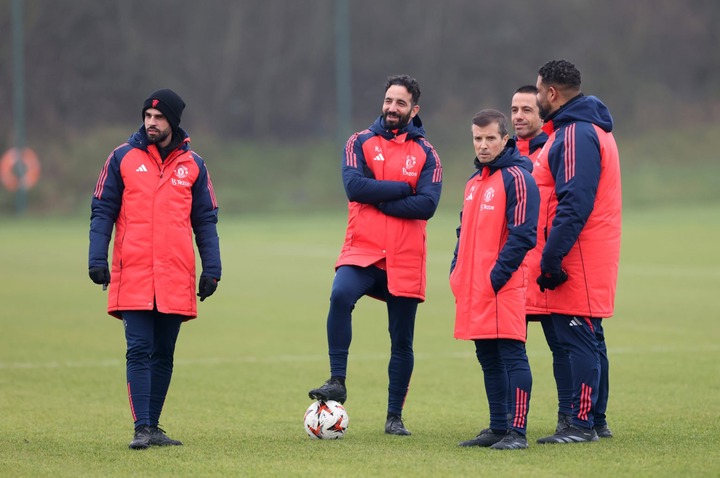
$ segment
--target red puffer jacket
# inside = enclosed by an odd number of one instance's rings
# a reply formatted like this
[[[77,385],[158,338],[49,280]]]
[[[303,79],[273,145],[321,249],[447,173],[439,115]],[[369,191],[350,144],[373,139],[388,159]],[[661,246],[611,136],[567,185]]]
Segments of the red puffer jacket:
[[[490,163],[483,165],[476,160],[477,173],[471,177],[466,186],[460,226],[457,231],[458,241],[451,267],[450,285],[456,300],[456,308],[454,337],[458,339],[502,339],[526,341],[525,294],[528,283],[526,268],[522,263],[526,253],[535,245],[539,197],[537,187],[530,173],[532,166],[528,158],[520,156],[510,139],[506,152]]]
[[[125,144],[120,146],[108,157],[97,184],[93,199],[90,238],[90,266],[106,266],[109,241],[114,225],[115,233],[112,260],[111,279],[108,297],[108,313],[119,318],[121,310],[151,310],[156,306],[158,311],[169,314],[177,314],[192,318],[197,317],[195,256],[193,242],[193,230],[202,261],[203,274],[219,280],[221,273],[219,243],[216,230],[217,216],[217,204],[211,182],[203,160],[188,148],[189,137],[162,162],[155,146],[147,144],[143,128]]]
[[[599,318],[606,318],[613,315],[619,263],[621,235],[621,182],[618,150],[612,132],[612,119],[606,106],[595,97],[579,95],[555,112],[545,128],[552,133],[535,163],[533,174],[539,187],[541,200],[539,217],[537,246],[527,255],[531,283],[528,291],[527,314],[543,314],[554,313]],[[562,268],[567,272],[569,280],[555,289],[541,292],[535,281],[542,271],[555,272]]]
[[[335,268],[345,265],[369,266],[384,261],[388,279],[388,289],[392,295],[425,300],[426,270],[426,223],[436,210],[440,198],[442,181],[442,168],[435,150],[425,139],[421,121],[417,115],[411,123],[398,132],[385,129],[380,116],[369,129],[352,136],[346,146],[343,167],[343,180],[349,200],[348,223],[345,240]]]

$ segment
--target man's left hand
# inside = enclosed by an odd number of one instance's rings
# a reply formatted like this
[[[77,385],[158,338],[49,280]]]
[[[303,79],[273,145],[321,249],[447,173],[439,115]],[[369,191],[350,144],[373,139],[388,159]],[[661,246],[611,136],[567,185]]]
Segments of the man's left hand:
[[[562,269],[558,272],[544,272],[535,280],[540,287],[541,292],[545,292],[545,290],[553,290],[568,280],[568,275],[566,271]]]
[[[199,283],[199,291],[197,295],[200,299],[201,302],[211,295],[216,291],[217,287],[217,280],[208,276],[201,276]]]

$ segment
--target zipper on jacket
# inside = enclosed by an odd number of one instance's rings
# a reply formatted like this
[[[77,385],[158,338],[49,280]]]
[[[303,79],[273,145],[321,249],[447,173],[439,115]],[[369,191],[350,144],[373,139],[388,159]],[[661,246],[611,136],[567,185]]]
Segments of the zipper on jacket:
[[[153,161],[158,168],[159,172],[159,178],[163,178],[164,168],[164,163],[160,158],[160,162],[158,157],[152,154],[152,151],[148,150],[149,155],[152,157]]]
[[[173,151],[166,157],[164,161],[161,161],[161,164],[159,165],[160,173],[160,178],[163,178],[164,174],[164,170],[167,165],[175,161],[182,153],[179,149],[179,147]]]

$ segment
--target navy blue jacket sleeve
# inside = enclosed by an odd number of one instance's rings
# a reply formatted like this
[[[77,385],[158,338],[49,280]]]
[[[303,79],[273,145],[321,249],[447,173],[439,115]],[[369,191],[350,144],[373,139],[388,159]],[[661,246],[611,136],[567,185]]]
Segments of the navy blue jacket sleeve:
[[[220,255],[219,240],[217,232],[218,208],[212,184],[205,163],[200,157],[193,153],[193,157],[200,171],[199,175],[192,187],[192,197],[191,222],[202,265],[202,274],[220,281],[222,271]]]
[[[123,144],[110,154],[106,161],[96,184],[91,204],[91,216],[89,238],[89,258],[88,267],[108,267],[108,251],[113,229],[121,207],[124,185],[120,171],[120,164],[125,154],[132,148]]]
[[[433,147],[423,139],[419,140],[426,154],[426,160],[418,179],[415,194],[404,198],[380,203],[376,206],[384,213],[391,216],[408,219],[416,219],[427,220],[433,216],[439,204],[442,187],[442,167],[439,159]]]
[[[599,140],[592,124],[583,122],[577,122],[569,125],[562,130],[564,134],[556,135],[556,139],[549,152],[548,161],[551,172],[555,180],[555,189],[558,201],[556,213],[541,259],[541,272],[560,272],[562,260],[570,251],[593,210],[600,177],[601,163]]]
[[[348,199],[353,202],[368,204],[377,204],[381,202],[403,198],[412,194],[412,187],[405,181],[394,181],[376,180],[367,165],[362,148],[362,143],[360,135],[356,133],[348,141],[345,148],[343,157],[342,176],[344,186]]]
[[[526,170],[517,166],[501,169],[506,195],[506,217],[508,233],[507,239],[500,252],[490,275],[491,283],[496,293],[504,286],[523,261],[527,252],[535,246],[536,240],[539,206],[539,192],[536,184],[531,174]]]

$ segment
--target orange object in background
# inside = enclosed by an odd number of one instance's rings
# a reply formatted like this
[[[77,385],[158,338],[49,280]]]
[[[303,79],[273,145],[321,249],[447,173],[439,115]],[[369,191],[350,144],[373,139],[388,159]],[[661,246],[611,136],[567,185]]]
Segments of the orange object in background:
[[[24,148],[20,159],[20,164],[16,166],[17,154],[17,148],[11,148],[4,154],[0,160],[0,181],[10,192],[19,189],[21,178],[24,189],[29,189],[35,185],[40,175],[40,164],[36,154],[31,148]],[[21,175],[19,168],[24,168]]]

